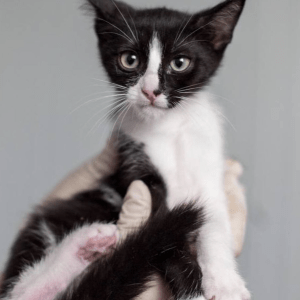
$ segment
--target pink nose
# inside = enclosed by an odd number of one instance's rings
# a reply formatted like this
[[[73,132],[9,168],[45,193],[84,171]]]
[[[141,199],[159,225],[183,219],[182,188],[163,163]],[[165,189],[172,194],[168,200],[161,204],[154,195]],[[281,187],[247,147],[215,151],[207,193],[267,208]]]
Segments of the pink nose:
[[[152,90],[142,89],[142,92],[146,97],[152,104],[154,103],[157,97],[157,96],[161,94],[161,91],[157,90]]]

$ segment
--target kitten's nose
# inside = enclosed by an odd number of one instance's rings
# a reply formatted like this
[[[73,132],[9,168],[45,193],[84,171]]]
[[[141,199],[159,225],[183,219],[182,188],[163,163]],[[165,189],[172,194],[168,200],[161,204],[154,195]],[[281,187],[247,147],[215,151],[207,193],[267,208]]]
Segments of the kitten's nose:
[[[161,92],[160,90],[152,90],[142,89],[142,92],[146,97],[152,104],[154,103],[157,97],[158,96],[162,93]]]

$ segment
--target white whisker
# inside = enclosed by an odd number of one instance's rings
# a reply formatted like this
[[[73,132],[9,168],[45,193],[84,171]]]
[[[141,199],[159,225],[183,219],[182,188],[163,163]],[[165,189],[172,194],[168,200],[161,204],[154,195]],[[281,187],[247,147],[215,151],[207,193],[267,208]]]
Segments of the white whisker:
[[[214,94],[210,92],[209,93],[214,96],[229,102],[229,103],[234,104],[235,104],[235,103],[227,98],[224,97],[216,94]]]
[[[189,37],[196,32],[202,29],[212,23],[214,21],[211,21],[209,22],[203,26],[195,30],[184,38],[178,45],[177,47],[178,47]]]
[[[70,114],[74,113],[76,111],[80,108],[87,105],[88,104],[94,102],[101,101],[102,99],[115,97],[118,96],[125,96],[128,94],[117,94],[119,95],[113,94],[115,95],[110,95],[98,98],[95,98],[87,101],[81,104],[70,112]]]
[[[114,107],[101,118],[97,121],[96,122],[89,132],[89,133],[95,130],[105,121],[109,118],[110,118],[111,114],[118,110],[124,108],[122,107],[126,105],[126,102],[122,102],[120,103],[115,107]]]
[[[237,129],[236,128],[228,118],[220,111],[216,109],[215,109],[217,113],[223,117],[225,121],[227,121],[229,125],[233,128],[233,130],[237,132]]]
[[[124,93],[124,91],[102,91],[104,92],[99,92],[95,93],[85,96],[81,99],[78,101],[76,101],[75,105],[79,105],[83,102],[87,100],[86,99],[92,96],[96,96],[98,95],[100,96],[104,94],[105,96],[105,94],[114,93],[113,95],[119,96],[120,95]],[[107,101],[102,102],[104,103]],[[89,100],[91,100],[90,98]]]
[[[91,78],[94,80],[102,82],[107,83],[113,86],[124,89],[129,89],[125,86],[124,86],[110,82],[110,81],[103,80],[95,78]]]
[[[137,39],[132,30],[123,14],[120,10],[118,6],[116,4],[114,0],[111,0],[121,15],[130,31],[132,35],[136,41],[137,43]]]
[[[105,20],[106,19],[100,18],[99,17],[96,19],[101,20],[109,24],[120,31],[121,32],[125,35],[132,44],[134,44],[133,40],[123,31],[118,27],[115,25]]]
[[[210,42],[207,40],[195,40],[188,42],[180,45],[175,48],[177,48],[182,47],[189,44],[196,42]]]
[[[122,34],[121,34],[114,32],[102,32],[98,34],[113,34],[118,35],[124,38],[130,42],[133,43],[131,40]]]
[[[180,88],[174,91],[180,92],[181,91],[185,91],[191,89],[193,89],[189,87],[194,87],[195,89],[199,86],[201,86],[204,82],[205,81],[198,83],[194,84],[181,88]]]
[[[178,36],[179,32],[180,32],[185,20],[184,19],[181,23],[179,28],[176,34],[175,39],[173,43],[173,48],[174,46],[174,45],[178,39]]]
[[[217,114],[219,114],[224,120],[228,122],[228,124],[232,127],[234,131],[238,131],[237,130],[235,127],[227,117],[220,111],[214,107],[213,108]],[[184,99],[188,101],[191,101],[201,106],[205,109],[208,109],[199,102],[194,99],[190,98],[183,97],[180,99]]]
[[[130,13],[129,14],[129,10],[128,13],[130,17],[135,28],[136,35],[137,41],[139,41],[137,27],[136,29],[136,25]]]
[[[80,101],[95,95],[105,94],[112,93],[124,93],[124,91],[117,92],[115,91],[101,91],[99,92],[98,92],[91,94],[88,95],[83,97]]]
[[[117,114],[118,112],[118,117],[117,117],[111,130],[111,132],[109,140],[111,140],[114,130],[115,125],[116,125],[118,120],[126,110],[129,105],[130,104],[126,103],[125,102],[126,106],[121,108],[121,112],[118,111]]]
[[[190,116],[192,116],[192,113],[202,121],[200,122],[204,122],[208,129],[209,127],[210,129],[210,124],[204,119],[199,116],[199,114],[198,114],[194,111],[190,112],[189,110]],[[182,106],[184,103],[184,105],[188,110],[187,104],[188,106],[188,100],[192,100],[188,98],[181,98],[182,102],[181,101]],[[198,119],[193,118],[194,121],[196,125],[197,125],[197,124],[201,126],[201,124],[197,121],[196,120]],[[203,106],[202,106],[202,107],[206,108]]]
[[[183,94],[189,94],[193,92],[197,92],[199,89],[200,88],[203,86],[201,85],[198,86],[193,88],[189,88],[185,90],[181,91],[177,91],[178,93]]]
[[[176,49],[177,48],[175,44],[176,44],[176,43],[179,39],[181,36],[184,30],[190,21],[193,16],[194,15],[191,15],[186,23],[180,32],[178,36],[178,38],[177,36],[173,44],[173,49],[175,45]]]
[[[126,98],[123,97],[123,98],[118,99],[112,103],[111,103],[103,108],[102,108],[90,117],[86,123],[85,122],[84,126],[89,123],[92,119],[103,111],[113,106],[112,110],[113,109],[116,108],[116,107],[121,105],[122,103]],[[103,117],[103,118],[108,114],[111,112],[111,108]]]
[[[187,110],[185,110],[186,107],[182,104],[184,103],[178,103],[180,102],[176,103],[181,107],[184,113],[186,113],[186,115],[190,117],[194,122],[194,123],[199,125],[199,124]]]
[[[120,123],[118,131],[117,138],[119,137],[120,130],[125,117],[132,105],[133,104],[130,104],[127,109]]]

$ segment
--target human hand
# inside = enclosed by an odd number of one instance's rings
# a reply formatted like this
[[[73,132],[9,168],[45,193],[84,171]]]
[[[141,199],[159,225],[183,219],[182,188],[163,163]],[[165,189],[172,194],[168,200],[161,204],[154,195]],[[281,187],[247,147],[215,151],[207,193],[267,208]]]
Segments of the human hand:
[[[85,191],[96,187],[100,179],[113,173],[117,166],[118,160],[116,150],[114,147],[114,141],[110,140],[104,149],[101,153],[85,163],[71,173],[62,181],[54,189],[46,198],[44,201],[50,201],[53,199],[61,199],[68,200],[76,193]],[[225,191],[228,201],[228,206],[234,243],[234,250],[236,257],[242,252],[246,223],[247,213],[245,195],[244,189],[240,183],[239,178],[243,172],[242,167],[237,161],[229,159],[226,161],[225,176],[224,181]],[[131,187],[129,195],[134,195],[136,191],[135,190],[137,187],[137,195],[140,191],[140,184],[135,184]],[[129,201],[123,209],[125,212],[131,210]],[[130,223],[129,217],[127,217],[127,227]],[[123,218],[125,218],[126,213],[124,213]],[[150,195],[149,190],[147,193]]]

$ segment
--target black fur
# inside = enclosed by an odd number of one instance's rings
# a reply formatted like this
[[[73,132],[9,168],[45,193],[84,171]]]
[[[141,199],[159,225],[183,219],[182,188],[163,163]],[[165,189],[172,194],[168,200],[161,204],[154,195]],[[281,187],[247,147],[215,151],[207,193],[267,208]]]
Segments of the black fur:
[[[145,9],[136,9],[122,2],[110,0],[89,0],[95,12],[95,30],[99,40],[99,51],[102,62],[112,82],[127,87],[135,85],[140,77],[146,72],[149,53],[149,45],[155,32],[163,45],[163,58],[159,73],[160,81],[159,92],[167,96],[170,108],[174,107],[180,100],[182,94],[176,90],[191,86],[193,87],[184,96],[191,95],[206,86],[219,67],[226,47],[231,41],[234,28],[237,23],[244,6],[246,0],[229,0],[222,3],[213,8],[192,15],[165,8]],[[118,62],[120,55],[126,51],[135,52],[141,62],[136,70],[129,72],[120,67]],[[185,71],[180,73],[172,71],[170,64],[175,57],[186,57],[191,59],[190,67]]]
[[[104,299],[117,300],[122,299],[126,300],[133,299],[146,289],[148,282],[153,274],[159,274],[166,282],[175,299],[182,299],[182,297],[195,297],[201,295],[201,279],[202,275],[195,256],[190,253],[189,245],[195,231],[199,229],[203,221],[202,213],[190,205],[180,207],[168,212],[160,212],[152,218],[136,233],[129,236],[123,244],[108,258],[104,258],[100,259],[91,265],[85,274],[79,276],[56,300],[82,300]]]
[[[150,161],[149,157],[145,153],[143,149],[145,145],[135,143],[125,135],[121,133],[120,137],[116,146],[118,150],[119,164],[117,171],[111,176],[105,180],[105,183],[112,187],[123,197],[124,197],[128,187],[133,180],[142,180],[150,189],[152,200],[152,213],[155,213],[158,209],[162,210],[166,209],[166,203],[167,191],[163,179],[157,170]]]
[[[189,247],[192,242],[192,233],[199,228],[203,220],[203,214],[191,206],[182,207],[168,212],[166,205],[166,189],[163,180],[143,150],[143,145],[135,143],[125,135],[120,134],[117,145],[119,163],[115,174],[101,181],[98,189],[78,194],[68,201],[58,200],[37,208],[30,218],[26,226],[21,232],[12,248],[11,255],[4,273],[4,282],[1,288],[0,297],[7,295],[14,285],[25,266],[31,265],[46,255],[47,241],[42,233],[42,227],[45,223],[56,238],[56,243],[60,242],[66,234],[85,224],[91,224],[95,222],[117,222],[123,198],[130,183],[135,180],[143,180],[147,185],[153,198],[152,216],[143,229],[129,238],[109,259],[95,261],[85,275],[77,279],[76,284],[69,288],[75,290],[72,294],[66,293],[62,299],[83,299],[78,296],[84,294],[87,299],[93,299],[95,295],[112,294],[109,299],[120,299],[120,293],[125,296],[121,299],[131,299],[142,291],[151,275],[158,273],[164,278],[175,296],[196,294],[201,292],[201,272],[195,257]],[[116,292],[115,286],[121,289]]]
[[[31,216],[25,228],[20,233],[12,247],[10,257],[4,272],[4,281],[1,287],[0,295],[5,294],[13,287],[16,280],[25,266],[31,265],[35,262],[39,261],[45,254],[47,247],[46,239],[43,237],[42,226],[43,223],[47,224],[47,227],[52,231],[56,238],[57,243],[61,241],[64,236],[81,225],[88,224],[99,221],[104,222],[110,222],[118,220],[119,211],[116,211],[116,207],[106,202],[102,196],[101,187],[99,190],[91,191],[76,195],[73,200],[65,201],[58,200],[48,205],[39,207],[36,210]]]

